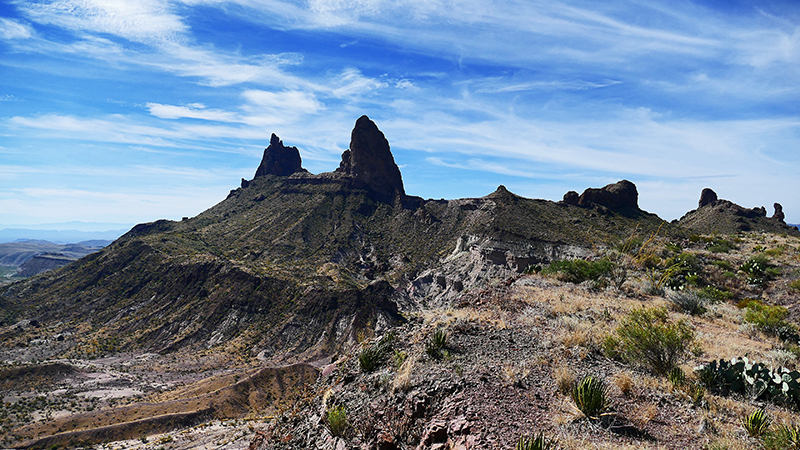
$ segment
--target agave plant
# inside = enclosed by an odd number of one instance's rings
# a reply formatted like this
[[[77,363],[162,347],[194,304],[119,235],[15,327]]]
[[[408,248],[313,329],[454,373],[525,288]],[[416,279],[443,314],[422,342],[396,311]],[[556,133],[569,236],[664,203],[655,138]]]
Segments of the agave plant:
[[[542,433],[540,433],[535,437],[530,437],[524,436],[520,437],[514,450],[551,450],[556,448],[557,442],[555,439],[546,439]]]
[[[447,335],[446,331],[440,328],[437,328],[432,335],[430,342],[426,346],[426,352],[432,357],[436,359],[441,358],[441,352],[447,345]]]
[[[572,388],[571,397],[578,409],[587,417],[591,418],[596,417],[608,408],[607,390],[602,379],[590,375],[586,377]]]
[[[771,419],[764,409],[759,409],[746,416],[742,420],[742,425],[751,437],[758,438],[765,435],[769,429],[771,423]]]

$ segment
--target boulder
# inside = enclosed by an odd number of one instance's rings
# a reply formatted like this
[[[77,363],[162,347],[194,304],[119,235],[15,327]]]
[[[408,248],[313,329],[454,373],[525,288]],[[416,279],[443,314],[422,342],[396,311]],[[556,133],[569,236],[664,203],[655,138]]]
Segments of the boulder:
[[[701,193],[700,199],[698,205],[699,208],[702,208],[703,206],[710,205],[717,201],[718,197],[716,193],[711,189],[709,188],[704,188]]]
[[[566,204],[571,205],[578,205],[579,201],[579,197],[580,198],[578,193],[574,191],[567,191],[569,192],[565,193],[562,201]]]
[[[279,137],[272,133],[270,144],[265,150],[261,162],[255,174],[256,178],[267,175],[288,176],[303,170],[301,166],[301,160],[299,150],[295,147],[285,147]]]
[[[336,172],[345,174],[353,177],[356,187],[368,188],[375,196],[376,200],[391,203],[398,193],[402,199],[405,195],[401,174],[395,162],[386,138],[373,121],[364,115],[357,120],[351,135],[350,148],[343,153],[340,165]]]
[[[625,210],[638,210],[638,193],[635,185],[631,182],[627,180],[622,180],[616,183],[610,184],[600,189],[594,188],[588,188],[580,196],[578,202],[579,206],[601,205],[616,211]]]
[[[785,215],[783,211],[782,205],[781,206],[778,202],[774,203],[775,214],[771,217],[781,223],[785,223]]]

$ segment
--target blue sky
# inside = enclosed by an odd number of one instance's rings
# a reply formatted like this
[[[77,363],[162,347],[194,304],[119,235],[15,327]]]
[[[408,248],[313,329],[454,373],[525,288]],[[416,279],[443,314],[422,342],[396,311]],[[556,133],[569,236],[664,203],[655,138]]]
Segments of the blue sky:
[[[559,200],[567,190],[581,191],[627,178],[638,186],[641,207],[670,221],[695,207],[704,186],[746,207],[782,203],[789,222],[800,223],[800,6],[795,2],[586,1],[450,0],[70,0],[8,1],[0,4],[0,225],[72,222],[133,223],[195,215],[223,199],[244,178],[251,179],[272,132],[300,150],[304,166],[314,173],[335,170],[356,118],[367,113],[388,137],[408,193],[434,199],[484,196],[502,184],[521,196]]]

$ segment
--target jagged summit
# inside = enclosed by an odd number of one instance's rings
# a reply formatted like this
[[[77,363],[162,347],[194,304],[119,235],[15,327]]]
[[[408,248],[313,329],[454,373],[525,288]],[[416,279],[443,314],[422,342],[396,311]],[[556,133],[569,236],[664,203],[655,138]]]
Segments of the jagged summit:
[[[340,165],[336,172],[352,176],[357,186],[367,188],[377,195],[378,201],[391,202],[397,194],[403,198],[405,194],[401,174],[395,162],[387,140],[376,124],[364,114],[357,120],[351,135],[350,148],[343,153]]]
[[[269,145],[265,150],[260,164],[255,174],[255,178],[267,175],[288,176],[300,171],[305,171],[301,166],[301,159],[299,151],[296,147],[286,147],[276,134],[272,133]]]

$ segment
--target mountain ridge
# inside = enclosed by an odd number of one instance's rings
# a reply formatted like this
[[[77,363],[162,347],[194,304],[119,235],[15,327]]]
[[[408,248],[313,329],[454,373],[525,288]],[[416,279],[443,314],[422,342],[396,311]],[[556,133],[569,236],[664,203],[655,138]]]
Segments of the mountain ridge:
[[[428,328],[420,317],[470,304],[484,309],[485,316],[500,315],[488,343],[501,336],[506,354],[517,345],[501,320],[505,312],[521,308],[509,292],[525,293],[531,287],[551,289],[551,282],[525,277],[551,262],[563,259],[593,260],[618,248],[619,258],[638,258],[648,242],[665,241],[680,249],[718,222],[740,233],[739,224],[798,236],[777,218],[702,194],[698,210],[673,224],[639,208],[636,185],[626,180],[578,193],[570,190],[559,202],[521,197],[502,185],[483,197],[446,200],[424,199],[407,194],[386,138],[367,116],[360,117],[351,135],[351,144],[337,170],[314,175],[303,168],[298,150],[273,135],[253,179],[245,180],[222,201],[194,217],[178,221],[161,220],[137,225],[107,247],[61,268],[0,288],[0,340],[22,361],[94,359],[108,355],[155,353],[161,358],[192,360],[224,355],[223,362],[282,368],[297,364],[312,378],[318,369],[332,384],[331,371],[353,364],[353,350],[392,330]],[[158,411],[186,425],[203,417],[240,417],[255,410],[273,412],[282,399],[256,402],[222,414],[227,399],[197,402],[179,395],[153,397],[144,406],[115,408],[83,416],[87,421],[103,417],[101,426],[85,428],[70,417],[21,429],[31,440],[19,446],[67,444],[72,440],[99,440],[112,431],[122,438],[146,429],[163,430],[165,425],[156,417],[130,426],[122,424],[126,411]],[[212,377],[186,388],[189,393],[221,380]],[[483,332],[469,320],[459,323],[479,334]],[[285,401],[298,399],[297,390],[286,390]],[[234,388],[234,400],[241,403],[246,396]],[[184,406],[177,410],[161,403],[174,401]],[[599,288],[591,283],[575,289],[590,291]],[[409,334],[407,348],[419,343]],[[524,338],[532,346],[534,335]]]

